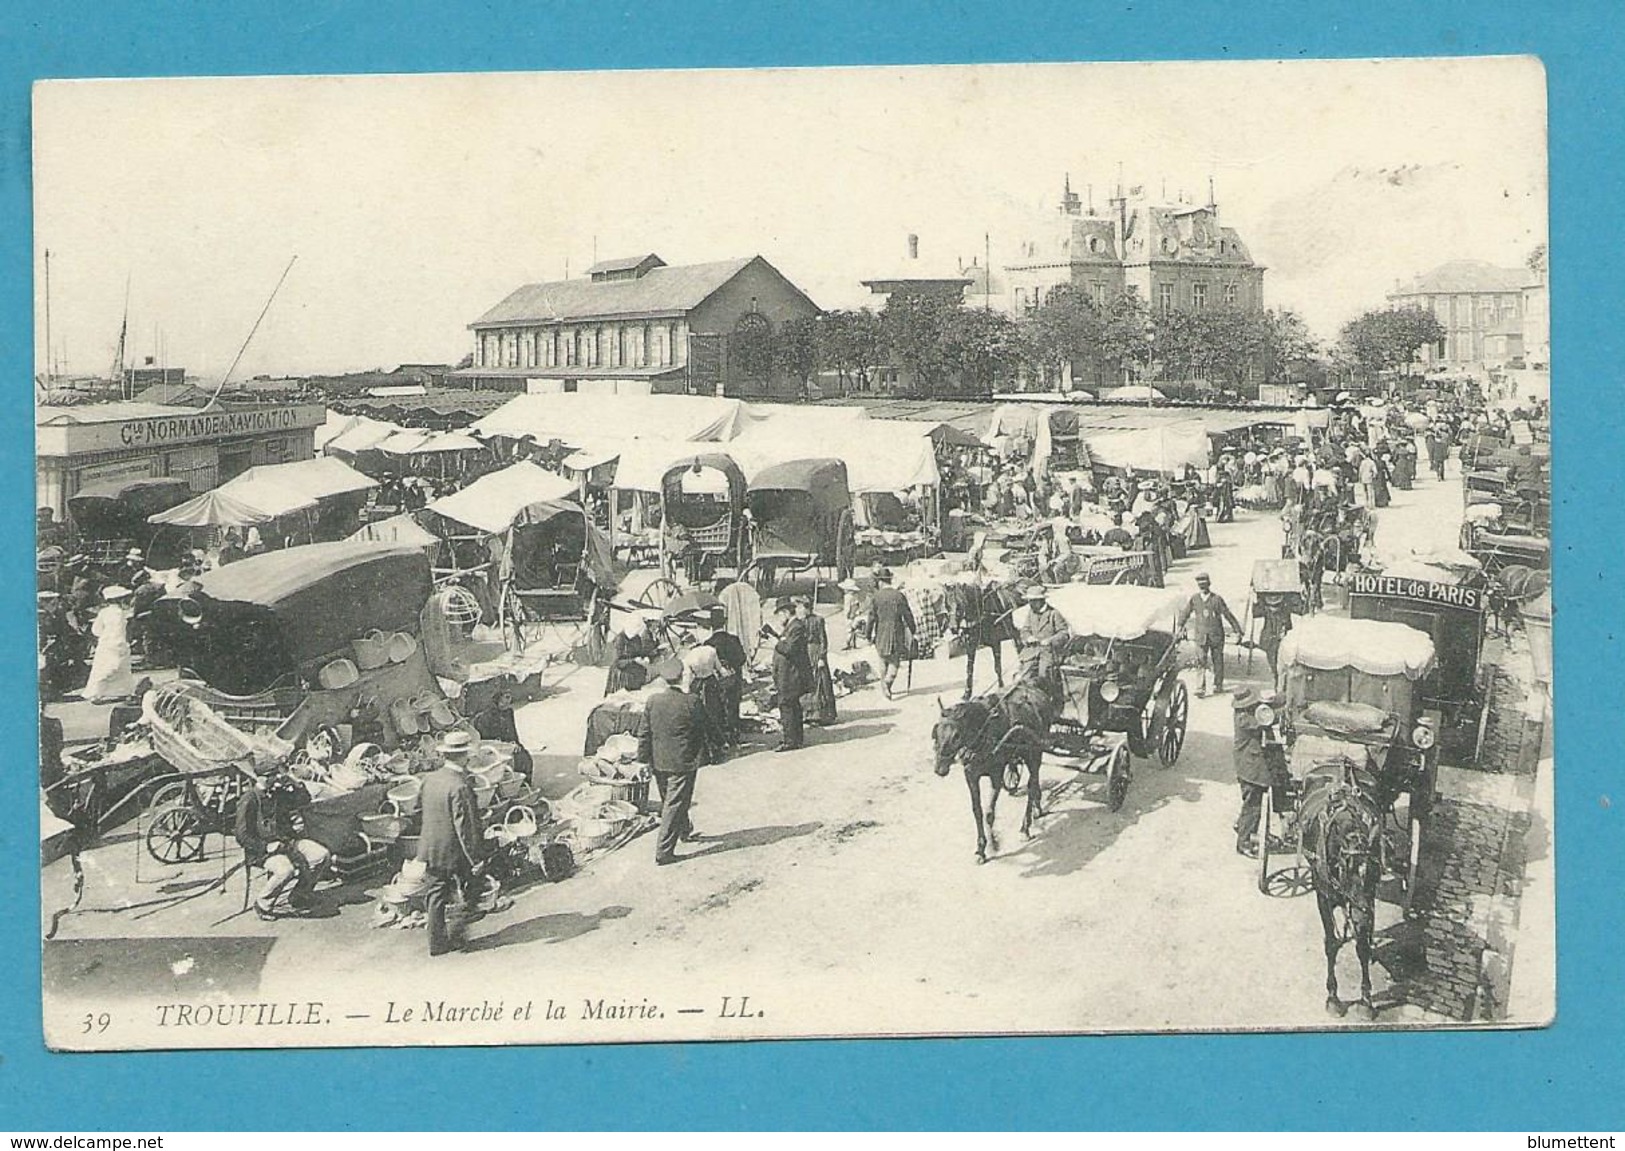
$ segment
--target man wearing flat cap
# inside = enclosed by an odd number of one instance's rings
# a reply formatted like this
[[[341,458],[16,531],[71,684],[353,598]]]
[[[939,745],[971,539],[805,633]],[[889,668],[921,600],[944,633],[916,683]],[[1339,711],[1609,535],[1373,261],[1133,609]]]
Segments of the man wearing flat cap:
[[[1244,637],[1244,629],[1221,595],[1212,591],[1209,573],[1201,572],[1196,577],[1198,591],[1184,605],[1179,622],[1179,630],[1190,637],[1200,647],[1202,676],[1197,695],[1207,696],[1211,669],[1213,691],[1224,693],[1224,628],[1227,623],[1235,631],[1238,641]]]
[[[690,817],[698,771],[722,733],[715,732],[700,698],[678,688],[685,668],[680,660],[670,657],[658,661],[652,670],[658,684],[647,700],[637,731],[640,760],[649,764],[662,803],[654,862],[662,866],[675,862],[677,842],[698,838]]]
[[[1268,709],[1278,709],[1278,696],[1273,690],[1244,688],[1232,699],[1234,720],[1233,761],[1242,799],[1240,812],[1235,825],[1237,854],[1256,856],[1263,797],[1266,791],[1274,789],[1273,804],[1278,810],[1284,801],[1284,787],[1287,773],[1283,748],[1277,743],[1264,743],[1266,727],[1260,723],[1260,712],[1268,717]]]

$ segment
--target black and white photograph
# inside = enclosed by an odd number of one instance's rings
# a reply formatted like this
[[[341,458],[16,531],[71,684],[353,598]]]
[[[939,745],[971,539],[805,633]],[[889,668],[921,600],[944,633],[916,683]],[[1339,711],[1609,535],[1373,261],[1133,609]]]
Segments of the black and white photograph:
[[[1544,1027],[1556,1016],[1546,73],[1531,56],[40,81],[34,86],[35,474],[43,994],[46,1043],[59,1050],[636,1043],[810,1038]]]

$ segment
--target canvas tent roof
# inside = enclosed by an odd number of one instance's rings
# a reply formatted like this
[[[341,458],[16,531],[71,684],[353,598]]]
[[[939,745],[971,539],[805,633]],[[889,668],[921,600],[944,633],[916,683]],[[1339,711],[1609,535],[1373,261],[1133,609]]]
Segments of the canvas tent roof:
[[[611,435],[618,441],[644,439],[722,442],[736,437],[748,418],[746,405],[737,399],[674,395],[614,396],[565,393],[517,396],[467,429],[480,437],[501,436],[516,439],[529,435],[542,444],[557,439],[576,447],[601,444]]]
[[[1332,671],[1350,667],[1376,677],[1402,674],[1414,681],[1426,675],[1434,667],[1435,653],[1433,640],[1422,631],[1402,623],[1315,615],[1297,621],[1282,643],[1278,659],[1282,667],[1297,665]]]
[[[314,449],[319,453],[333,440],[353,427],[362,417],[345,414],[329,408],[323,425],[314,430]]]
[[[1119,468],[1131,467],[1140,471],[1170,472],[1186,464],[1205,469],[1210,464],[1211,444],[1206,427],[1198,421],[1115,431],[1102,431],[1085,428],[1080,433],[1087,445],[1092,458],[1096,463]]]
[[[149,523],[186,527],[242,527],[266,523],[280,516],[315,506],[315,500],[298,496],[284,489],[273,490],[268,486],[257,496],[269,506],[260,506],[218,488],[203,493],[180,505],[149,517]]]
[[[414,451],[418,454],[440,453],[485,450],[486,445],[468,434],[460,432],[445,432],[433,436],[418,446]]]
[[[377,450],[390,455],[408,455],[422,450],[424,446],[432,437],[433,433],[417,429],[405,429],[391,435],[377,444]]]
[[[532,505],[567,500],[575,494],[577,485],[528,461],[520,461],[502,470],[487,474],[461,490],[436,500],[428,505],[428,510],[452,520],[492,534],[503,532],[515,525]]]
[[[420,524],[411,513],[404,513],[367,524],[346,539],[355,542],[372,542],[398,544],[421,547],[429,547],[439,543],[439,537]]]
[[[386,439],[403,430],[397,425],[358,415],[350,427],[326,442],[322,450],[329,454],[336,452],[351,454],[375,448]]]
[[[254,506],[264,506],[262,495],[267,489],[279,489],[311,501],[376,487],[376,482],[337,458],[317,457],[312,459],[273,465],[263,465],[251,468],[221,486],[221,490]]]
[[[1124,641],[1137,639],[1151,631],[1171,633],[1175,631],[1181,596],[1176,590],[1131,586],[1111,586],[1071,584],[1051,589],[1048,594],[1049,602],[1063,617],[1074,634]]]

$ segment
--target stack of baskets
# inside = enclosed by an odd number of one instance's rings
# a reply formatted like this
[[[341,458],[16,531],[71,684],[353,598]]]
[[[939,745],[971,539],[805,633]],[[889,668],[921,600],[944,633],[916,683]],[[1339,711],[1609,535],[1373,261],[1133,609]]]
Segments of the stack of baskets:
[[[589,784],[608,789],[608,798],[626,802],[641,810],[649,806],[650,776],[648,766],[638,762],[638,740],[631,735],[621,734],[606,739],[594,756],[581,760],[577,771]]]

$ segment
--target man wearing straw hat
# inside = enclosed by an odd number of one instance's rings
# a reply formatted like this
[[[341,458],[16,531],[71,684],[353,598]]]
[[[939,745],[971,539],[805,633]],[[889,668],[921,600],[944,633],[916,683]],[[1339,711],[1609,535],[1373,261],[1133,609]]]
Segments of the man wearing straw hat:
[[[448,929],[447,914],[454,884],[459,890],[463,907],[471,906],[477,897],[476,870],[483,862],[485,853],[476,798],[467,776],[467,758],[477,745],[476,737],[464,730],[449,730],[435,747],[443,762],[437,770],[424,778],[421,794],[422,827],[417,859],[425,864],[430,879],[425,900],[431,958],[465,946],[460,927]]]
[[[1239,691],[1232,701],[1234,722],[1233,761],[1242,796],[1241,809],[1235,824],[1237,854],[1256,856],[1263,797],[1266,791],[1274,789],[1273,803],[1278,810],[1284,799],[1283,789],[1287,776],[1284,752],[1278,744],[1266,744],[1257,713],[1261,705],[1277,708],[1279,696],[1269,688],[1256,691],[1249,687]]]
[[[649,764],[661,799],[661,810],[655,855],[655,864],[663,866],[677,861],[676,843],[698,838],[689,814],[699,769],[717,737],[700,699],[677,688],[685,670],[682,661],[669,657],[657,663],[652,672],[665,686],[648,697],[638,731],[639,759]]]

